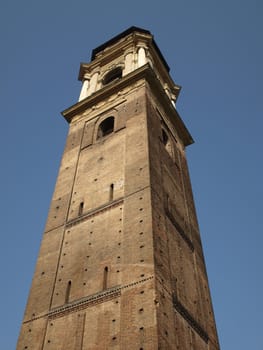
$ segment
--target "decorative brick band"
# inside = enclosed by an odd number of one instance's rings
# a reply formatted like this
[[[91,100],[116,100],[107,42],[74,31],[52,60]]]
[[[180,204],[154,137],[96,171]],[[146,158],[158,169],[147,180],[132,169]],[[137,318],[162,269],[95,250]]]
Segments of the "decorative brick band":
[[[118,199],[99,207],[88,212],[75,219],[73,219],[67,222],[66,224],[66,228],[68,228],[78,224],[87,220],[101,213],[118,206],[123,203],[123,198],[119,198],[121,199]]]
[[[24,322],[24,323],[28,323],[35,320],[40,318],[47,317],[51,319],[62,317],[66,314],[87,308],[113,299],[121,296],[121,290],[132,287],[139,284],[143,283],[154,278],[154,276],[150,276],[148,277],[129,284],[121,286],[117,286],[99,293],[97,293],[73,302],[51,310],[47,313],[37,317],[31,319]]]
[[[187,236],[182,228],[178,223],[172,214],[167,210],[166,211],[166,215],[172,223],[180,235],[184,240],[187,244],[191,250],[192,251],[194,251],[194,246],[192,242],[188,236]]]
[[[168,290],[163,284],[160,278],[156,277],[156,279],[162,286],[162,287],[172,299],[174,308],[186,321],[199,335],[207,344],[209,340],[209,338],[207,333],[203,328],[194,318],[190,313],[182,304],[178,299],[175,294],[171,294]]]
[[[207,344],[209,339],[207,332],[206,334],[206,332],[202,327],[193,317],[190,313],[182,304],[177,298],[175,295],[172,296],[173,300],[173,306],[188,323],[199,335]]]
[[[47,316],[52,319],[63,316],[66,314],[84,309],[88,307],[96,305],[113,299],[118,297],[122,294],[121,293],[119,288],[115,288],[114,290],[110,290],[103,293],[100,293],[96,295],[91,296],[83,300],[80,300],[72,303],[68,305],[63,306],[50,311]]]

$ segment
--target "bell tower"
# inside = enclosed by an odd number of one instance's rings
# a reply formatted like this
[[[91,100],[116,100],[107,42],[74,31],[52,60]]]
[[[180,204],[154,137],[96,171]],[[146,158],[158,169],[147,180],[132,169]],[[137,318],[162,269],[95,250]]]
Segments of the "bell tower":
[[[150,32],[140,28],[132,27],[93,50],[90,63],[80,64],[79,80],[83,82],[79,101],[61,113],[69,124],[69,131],[51,204],[17,346],[17,350],[96,350],[109,349],[132,350],[176,349],[183,350],[219,350],[219,346],[201,243],[184,148],[194,142],[175,107],[180,88],[169,75],[169,68]]]

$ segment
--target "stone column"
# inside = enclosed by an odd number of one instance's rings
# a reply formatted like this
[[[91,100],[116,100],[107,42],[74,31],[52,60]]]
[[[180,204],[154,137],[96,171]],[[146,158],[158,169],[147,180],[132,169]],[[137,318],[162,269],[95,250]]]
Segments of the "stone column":
[[[87,79],[83,81],[83,83],[79,98],[79,102],[80,101],[87,97],[88,95],[89,84],[89,80]]]
[[[140,67],[147,63],[145,48],[141,47],[140,47],[138,51],[138,67]]]
[[[88,91],[88,96],[90,95],[97,90],[97,86],[99,73],[97,72],[95,72],[92,76],[90,80],[90,85]]]
[[[123,73],[123,76],[127,75],[129,73],[134,70],[134,53],[132,51],[125,53],[125,61]]]

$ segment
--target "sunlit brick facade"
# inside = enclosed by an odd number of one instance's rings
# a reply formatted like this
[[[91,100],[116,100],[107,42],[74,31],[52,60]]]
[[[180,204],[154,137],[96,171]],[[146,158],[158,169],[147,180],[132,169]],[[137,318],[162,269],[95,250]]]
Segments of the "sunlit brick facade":
[[[82,86],[79,101],[62,113],[69,124],[69,132],[50,208],[18,343],[17,350],[98,350],[107,349],[138,350],[170,349],[189,350],[218,350],[219,348],[206,271],[184,148],[194,142],[175,108],[180,88],[171,79],[168,66],[149,31],[133,27],[93,50],[91,63],[81,63],[79,76]]]

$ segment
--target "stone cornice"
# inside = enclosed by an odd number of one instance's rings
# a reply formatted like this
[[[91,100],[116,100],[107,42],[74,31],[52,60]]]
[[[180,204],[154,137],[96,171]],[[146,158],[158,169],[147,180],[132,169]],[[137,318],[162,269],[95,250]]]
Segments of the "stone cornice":
[[[138,27],[132,26],[126,30],[116,36],[94,49],[93,49],[92,53],[91,60],[94,60],[99,53],[104,50],[108,47],[111,46],[131,34],[136,35],[141,34],[151,39],[152,42],[155,49],[158,53],[167,69],[169,72],[169,67],[158,46],[155,41],[153,36],[150,31]]]
[[[75,104],[62,112],[61,112],[65,119],[70,123],[75,116],[80,114],[88,108],[90,108],[103,100],[120,91],[126,87],[140,80],[144,80],[149,83],[152,91],[158,99],[162,104],[166,110],[167,115],[169,115],[171,120],[175,127],[185,146],[192,144],[194,142],[190,134],[175,108],[173,106],[170,100],[166,94],[162,85],[160,81],[157,77],[154,71],[149,64],[145,64],[145,65],[133,71],[127,75],[118,80],[111,83],[105,86],[91,95]]]
[[[172,93],[178,98],[181,88],[180,86],[174,83],[169,74],[169,67],[166,62],[161,52],[150,33],[140,32],[134,31],[129,35],[120,39],[111,46],[105,46],[104,49],[96,54],[96,58],[89,63],[81,63],[79,73],[78,79],[81,81],[87,76],[97,71],[99,72],[102,66],[110,62],[114,61],[117,57],[121,57],[129,50],[136,50],[136,48],[140,46],[144,46],[147,50],[147,55],[150,56],[156,71],[168,85]]]
[[[131,27],[93,50],[92,52],[91,63],[81,63],[80,68],[78,80],[82,80],[85,74],[91,72],[94,68],[99,67],[107,62],[111,61],[115,58],[124,54],[129,48],[132,49],[142,45],[150,50],[151,55],[155,57],[155,61],[159,61],[159,62],[168,75],[170,69],[167,63],[154,39],[153,35],[147,30],[141,28],[135,27]]]

